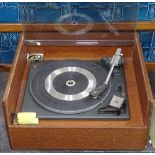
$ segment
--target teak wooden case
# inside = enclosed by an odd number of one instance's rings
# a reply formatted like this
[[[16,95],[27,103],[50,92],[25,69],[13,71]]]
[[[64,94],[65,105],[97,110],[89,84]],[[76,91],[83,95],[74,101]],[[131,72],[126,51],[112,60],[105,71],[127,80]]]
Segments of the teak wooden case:
[[[68,149],[81,150],[85,149],[96,150],[139,150],[144,149],[147,144],[151,110],[152,104],[152,95],[145,65],[139,39],[137,33],[131,32],[122,32],[121,36],[117,37],[110,33],[106,32],[102,36],[100,32],[90,32],[84,35],[81,35],[79,39],[87,39],[104,40],[101,44],[88,46],[74,46],[72,40],[75,40],[70,35],[66,36],[55,32],[51,33],[39,32],[30,32],[23,35],[22,33],[20,39],[8,81],[3,100],[4,113],[9,139],[12,149]],[[67,59],[71,58],[80,59],[99,59],[104,56],[112,56],[117,47],[121,47],[124,54],[125,62],[124,67],[128,98],[129,102],[130,118],[129,120],[83,120],[85,119],[77,120],[40,120],[39,125],[17,125],[13,123],[12,113],[20,111],[21,106],[29,72],[30,64],[26,62],[26,54],[28,53],[39,52],[44,54],[44,59]],[[54,44],[44,41],[45,40],[60,39],[58,40],[67,38],[71,45],[62,45]],[[27,40],[43,40],[43,44],[39,46],[25,42],[24,36],[25,36]],[[134,39],[136,43],[133,42]]]

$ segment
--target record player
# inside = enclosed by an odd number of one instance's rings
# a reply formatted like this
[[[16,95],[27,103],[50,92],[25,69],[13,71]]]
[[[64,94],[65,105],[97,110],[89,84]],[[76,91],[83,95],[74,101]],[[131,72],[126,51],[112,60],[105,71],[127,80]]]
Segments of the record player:
[[[63,119],[67,118],[72,119],[80,119],[84,118],[89,119],[103,118],[118,119],[129,119],[128,102],[126,92],[126,88],[124,79],[123,62],[121,49],[118,48],[115,55],[111,61],[103,59],[99,61],[85,60],[73,60],[69,59],[63,60],[42,60],[39,62],[34,61],[36,54],[28,55],[28,60],[31,59],[31,64],[27,87],[26,86],[26,91],[24,96],[22,110],[24,112],[31,112],[33,111],[37,113],[37,117],[41,119],[43,118],[50,119]],[[116,59],[115,62],[113,59]]]
[[[147,143],[152,101],[152,96],[138,35],[134,30],[135,23],[122,23],[111,25],[115,27],[114,31],[107,31],[107,24],[100,24],[96,25],[85,33],[81,30],[88,26],[83,24],[75,25],[64,25],[60,24],[28,24],[24,25],[24,31],[21,35],[5,93],[3,101],[6,124],[10,142],[13,149],[47,149],[102,150],[137,150],[144,149]],[[39,124],[27,124],[23,125],[19,124],[15,121],[15,116],[20,112],[35,112],[36,116],[39,120]]]

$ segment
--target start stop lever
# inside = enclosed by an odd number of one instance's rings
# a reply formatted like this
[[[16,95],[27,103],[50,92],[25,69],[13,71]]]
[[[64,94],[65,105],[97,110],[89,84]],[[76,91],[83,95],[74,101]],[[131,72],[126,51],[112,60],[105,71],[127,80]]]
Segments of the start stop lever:
[[[108,83],[112,74],[114,67],[118,65],[121,57],[123,56],[122,49],[121,48],[117,48],[115,53],[113,57],[112,58],[111,62],[111,66],[108,74],[104,83],[90,92],[89,95],[93,97],[94,98],[96,98],[105,91],[108,85]]]

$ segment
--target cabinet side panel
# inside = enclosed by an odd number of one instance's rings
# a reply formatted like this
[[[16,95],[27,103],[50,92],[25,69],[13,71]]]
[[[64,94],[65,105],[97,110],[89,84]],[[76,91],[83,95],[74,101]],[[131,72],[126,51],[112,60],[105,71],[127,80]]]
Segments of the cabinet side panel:
[[[139,93],[139,95],[141,106],[143,117],[144,124],[148,126],[148,128],[150,124],[150,120],[152,105],[153,98],[150,85],[148,76],[147,71],[144,60],[141,47],[139,38],[137,33],[135,36],[136,43],[134,49],[133,56],[134,60],[135,72],[137,80],[138,89]]]
[[[24,38],[22,33],[19,41],[15,56],[11,70],[10,69],[9,79],[8,79],[5,91],[2,103],[3,105],[3,107],[5,122],[8,133],[9,134],[10,134],[9,130],[9,126],[12,122],[12,118],[11,116],[15,109],[17,104],[17,102],[19,95],[20,87],[22,79],[25,63],[25,55],[26,55],[24,47]],[[11,136],[9,135],[10,136],[10,142],[11,140]]]

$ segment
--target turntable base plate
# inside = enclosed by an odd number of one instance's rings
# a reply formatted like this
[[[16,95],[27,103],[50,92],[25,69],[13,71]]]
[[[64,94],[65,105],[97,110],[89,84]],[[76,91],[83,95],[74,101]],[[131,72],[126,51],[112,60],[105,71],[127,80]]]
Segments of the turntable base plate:
[[[112,76],[107,89],[99,98],[94,99],[89,96],[89,92],[103,83],[106,77],[108,70],[106,67],[102,66],[99,62],[93,61],[71,60],[59,60],[55,61],[42,61],[37,64],[33,63],[31,65],[28,81],[24,98],[23,106],[22,107],[22,111],[26,112],[29,111],[36,112],[39,118],[55,119],[75,118],[108,118],[127,119],[129,118],[128,107],[127,108],[127,113],[123,114],[116,117],[116,114],[98,114],[98,110],[99,108],[107,106],[112,98],[117,89],[119,83],[122,85],[122,89],[125,93],[125,86],[123,74],[120,76]]]

